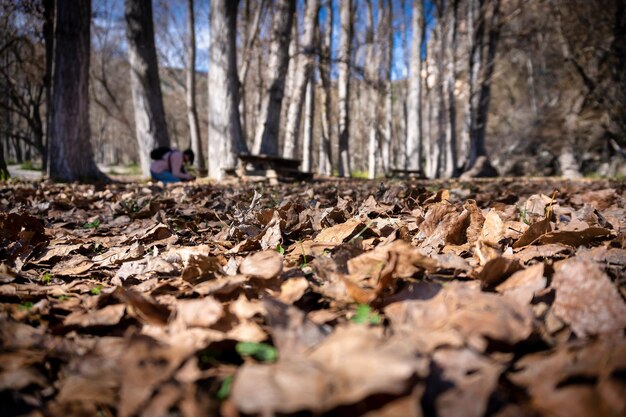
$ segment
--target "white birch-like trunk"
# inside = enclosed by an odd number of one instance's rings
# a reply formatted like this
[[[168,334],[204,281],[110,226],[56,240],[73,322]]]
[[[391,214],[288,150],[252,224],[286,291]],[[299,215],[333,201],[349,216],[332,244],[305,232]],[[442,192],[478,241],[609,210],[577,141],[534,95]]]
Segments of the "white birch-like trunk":
[[[302,171],[311,173],[312,169],[313,135],[315,106],[315,88],[313,78],[311,75],[307,84],[305,100],[303,135],[302,150]]]
[[[130,69],[130,81],[132,93],[136,133],[138,144],[141,168],[144,175],[148,176],[151,160],[149,155],[152,149],[159,146],[169,146],[170,142],[165,118],[154,38],[154,27],[151,1],[139,0],[125,0],[125,9],[126,31]]]
[[[202,171],[206,169],[206,163],[202,146],[197,112],[196,99],[195,65],[196,59],[195,30],[194,7],[194,0],[187,0],[188,11],[188,17],[187,21],[188,27],[188,55],[186,85],[187,89],[186,94],[186,99],[191,148],[196,156],[194,162],[197,169]]]
[[[406,164],[406,169],[411,170],[423,170],[422,162],[423,158],[422,154],[421,119],[421,95],[422,39],[423,0],[413,0],[412,37],[411,54],[409,72],[407,105]]]
[[[237,154],[248,152],[242,133],[238,108],[239,100],[239,85],[237,69],[236,50],[236,29],[238,0],[211,0],[210,27],[211,32],[208,86],[209,90],[208,111],[208,173],[210,178],[219,180],[223,179],[226,169],[232,169],[237,166]]]
[[[342,0],[340,3],[340,33],[338,75],[338,104],[339,126],[339,177],[351,177],[349,142],[350,114],[349,98],[350,86],[350,67],[351,49],[353,20],[352,15],[352,0]]]
[[[384,86],[385,108],[385,117],[382,132],[381,157],[382,161],[382,168],[385,173],[389,172],[391,165],[391,149],[392,143],[393,121],[392,81],[392,72],[394,53],[393,55],[394,40],[392,2],[391,0],[387,0],[386,7],[382,1],[379,4],[381,9],[383,9],[383,18],[381,18],[381,27],[385,27],[381,33],[386,32],[387,36],[387,51],[386,73]]]
[[[444,52],[445,66],[445,85],[444,85],[447,108],[446,142],[445,167],[444,176],[447,178],[458,176],[457,162],[456,123],[456,97],[455,93],[456,73],[457,24],[457,20],[458,0],[452,0],[446,11],[445,44]]]
[[[258,154],[277,155],[280,123],[281,110],[283,99],[286,74],[289,60],[289,43],[296,2],[295,0],[277,0],[275,6],[272,22],[272,35],[268,68],[269,80],[268,87],[261,106],[258,124],[254,140],[253,153]]]
[[[318,19],[317,18],[320,6],[319,0],[308,0],[306,6],[304,18],[304,30],[296,60],[293,63],[295,67],[295,73],[292,88],[290,92],[291,97],[288,108],[285,130],[285,138],[283,152],[284,158],[294,158],[297,145],[297,140],[301,117],[304,97],[311,77],[315,49],[315,37]]]

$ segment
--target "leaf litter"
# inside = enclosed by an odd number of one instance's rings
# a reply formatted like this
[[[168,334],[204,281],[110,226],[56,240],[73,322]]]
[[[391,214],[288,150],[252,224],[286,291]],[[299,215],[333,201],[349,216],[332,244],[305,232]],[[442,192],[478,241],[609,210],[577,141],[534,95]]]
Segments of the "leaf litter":
[[[250,183],[215,185],[112,184],[105,187],[12,182],[0,192],[0,414],[43,416],[88,415],[124,416],[269,415],[453,416],[626,415],[626,188],[622,182],[498,179],[471,183],[454,181],[380,182],[334,180],[272,186]]]

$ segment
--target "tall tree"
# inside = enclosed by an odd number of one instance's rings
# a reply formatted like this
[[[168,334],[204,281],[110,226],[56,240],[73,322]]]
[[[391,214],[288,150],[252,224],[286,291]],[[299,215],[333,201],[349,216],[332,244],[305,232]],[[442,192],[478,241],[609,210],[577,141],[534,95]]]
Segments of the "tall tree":
[[[126,33],[128,44],[128,49],[136,133],[138,144],[141,168],[144,175],[149,175],[149,166],[151,162],[149,155],[152,149],[159,146],[169,146],[170,142],[168,134],[161,90],[158,64],[154,38],[154,28],[152,6],[151,0],[125,0]]]
[[[320,42],[320,52],[318,62],[318,69],[322,85],[322,97],[321,116],[322,136],[319,148],[318,169],[318,173],[321,175],[331,176],[333,171],[331,138],[332,134],[331,122],[332,104],[330,76],[331,56],[331,49],[333,30],[333,7],[332,0],[326,0],[324,7],[326,11],[326,24],[323,32],[321,31],[322,25],[318,25]]]
[[[195,164],[199,171],[206,168],[204,153],[202,147],[197,111],[196,100],[196,89],[195,74],[196,52],[195,30],[194,7],[194,0],[187,0],[187,7],[188,14],[187,18],[188,34],[189,38],[188,43],[186,89],[186,98],[190,137],[191,144],[191,148],[195,154]]]
[[[210,24],[211,36],[209,66],[209,84],[208,118],[209,122],[208,131],[208,173],[210,178],[221,180],[224,176],[225,170],[235,168],[237,164],[237,155],[248,151],[242,132],[239,110],[239,86],[236,43],[237,31],[237,18],[238,0],[211,0]]]
[[[260,153],[277,156],[281,109],[284,95],[285,77],[289,60],[288,50],[293,20],[296,4],[296,0],[276,0],[272,21],[270,53],[268,64],[268,72],[270,79],[266,94],[263,100],[259,116],[259,123],[256,132],[253,149],[253,153]]]
[[[496,50],[500,34],[500,0],[470,0],[474,16],[478,20],[472,43],[472,52],[470,56],[470,81],[479,75],[479,85],[474,90],[470,82],[470,145],[468,161],[468,168],[472,170],[472,176],[482,176],[492,173],[494,170],[489,161],[485,143],[485,139],[491,95],[491,86],[495,65]],[[484,52],[484,37],[488,6],[490,10],[486,54]],[[485,167],[475,167],[481,169],[474,169],[474,165],[480,157]]]
[[[394,54],[393,6],[392,0],[379,0],[379,8],[382,12],[379,24],[381,36],[386,35],[386,60],[384,70],[384,82],[381,83],[381,95],[384,99],[383,108],[384,106],[384,117],[383,126],[381,130],[381,150],[382,168],[385,173],[388,173],[391,166],[391,152],[393,124],[393,108],[392,85],[392,73]],[[380,43],[385,43],[382,39]]]
[[[295,77],[288,109],[285,131],[285,139],[283,153],[284,158],[294,158],[297,145],[297,140],[303,104],[314,63],[314,55],[316,48],[316,34],[320,4],[320,0],[308,0],[306,6],[304,17],[304,30],[296,60],[295,61]]]
[[[302,170],[305,172],[311,172],[313,159],[312,157],[314,120],[315,112],[315,87],[313,78],[311,75],[307,84],[304,107],[304,120],[303,131],[302,154]]]
[[[94,161],[92,147],[90,141],[89,110],[89,80],[91,1],[56,0],[55,40],[54,45],[53,95],[51,113],[51,133],[49,169],[48,174],[52,179],[62,181],[86,181],[101,180],[106,178],[100,171]]]
[[[339,176],[344,177],[351,177],[349,142],[350,114],[350,69],[353,22],[352,0],[341,0],[340,5],[340,33],[338,75],[338,97],[339,131]]]
[[[367,157],[368,165],[368,179],[374,179],[377,171],[377,156],[379,136],[378,104],[378,89],[379,77],[378,73],[380,69],[381,59],[381,54],[377,53],[373,11],[372,0],[366,0],[366,10],[367,12],[365,42],[367,50],[366,55],[366,61],[364,65],[364,70],[366,82],[367,112],[368,146]]]
[[[443,86],[446,104],[447,126],[446,124],[445,138],[446,144],[445,148],[444,175],[448,178],[458,176],[457,160],[456,109],[456,97],[455,93],[456,75],[457,31],[458,33],[457,14],[459,0],[451,0],[447,6],[444,19],[445,25],[445,49],[443,52],[443,58],[445,67],[444,76],[444,84]]]
[[[422,113],[421,104],[421,88],[422,82],[421,78],[422,64],[422,38],[423,0],[414,0],[413,5],[411,53],[409,73],[407,106],[406,163],[406,168],[410,170],[423,170],[423,164],[421,127],[421,117]]]

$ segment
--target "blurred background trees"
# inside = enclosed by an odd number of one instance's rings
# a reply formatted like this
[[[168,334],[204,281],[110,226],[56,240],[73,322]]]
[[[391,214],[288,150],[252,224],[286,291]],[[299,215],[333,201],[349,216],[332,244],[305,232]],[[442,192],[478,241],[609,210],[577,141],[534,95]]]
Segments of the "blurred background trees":
[[[392,169],[423,171],[428,177],[499,175],[625,175],[626,136],[626,0],[241,0],[237,2],[174,0],[92,0],[89,83],[89,136],[95,162],[101,165],[146,164],[149,148],[157,144],[202,150],[211,176],[218,178],[236,163],[236,154],[250,150],[306,160],[306,169],[325,175],[381,176]],[[3,162],[46,168],[51,128],[53,40],[54,0],[0,0],[0,175],[6,175]],[[156,95],[161,95],[163,117],[159,112]]]

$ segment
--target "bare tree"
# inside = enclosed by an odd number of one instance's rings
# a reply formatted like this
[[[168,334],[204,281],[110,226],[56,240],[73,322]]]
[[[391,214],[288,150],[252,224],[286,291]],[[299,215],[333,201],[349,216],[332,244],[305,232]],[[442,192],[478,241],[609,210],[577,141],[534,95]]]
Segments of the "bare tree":
[[[472,51],[470,55],[470,145],[468,161],[468,168],[472,171],[471,176],[493,175],[494,170],[489,161],[485,141],[488,114],[491,95],[491,87],[495,64],[496,49],[500,33],[500,0],[469,0],[473,3],[469,6],[474,14],[473,18],[478,20],[472,43]],[[489,5],[490,13],[487,37],[487,50],[484,54],[484,38],[486,22],[488,16],[487,9]],[[472,87],[473,81],[480,74],[480,83],[477,87],[478,91]],[[480,156],[484,167],[473,168]]]
[[[407,113],[406,158],[406,168],[410,170],[423,170],[423,165],[422,145],[421,130],[421,88],[422,82],[421,78],[422,66],[422,38],[423,0],[414,0],[413,5],[411,54],[408,84]]]
[[[285,78],[289,57],[288,52],[292,23],[296,4],[296,0],[276,0],[272,23],[272,35],[268,68],[270,80],[260,111],[259,118],[260,123],[257,127],[253,149],[253,153],[260,153],[277,156],[281,109],[284,93]]]
[[[313,160],[312,156],[313,146],[313,134],[315,111],[315,84],[312,76],[310,76],[307,85],[305,97],[304,114],[303,139],[302,146],[302,170],[305,172],[311,172]]]
[[[150,151],[157,146],[169,146],[170,142],[167,129],[158,69],[158,64],[154,40],[154,26],[151,0],[125,0],[125,9],[126,31],[130,65],[131,85],[135,117],[135,125],[138,144],[141,168],[144,175],[149,175],[149,166],[151,161],[149,155]]]
[[[319,175],[332,175],[333,168],[332,161],[332,149],[331,142],[332,130],[331,126],[332,100],[331,94],[330,71],[331,54],[333,10],[332,4],[332,0],[326,0],[324,7],[326,10],[326,23],[323,33],[321,29],[323,25],[318,25],[320,42],[320,51],[318,63],[318,69],[322,85],[322,97],[321,116],[322,136],[319,148],[318,171]]]
[[[316,48],[316,34],[320,4],[320,0],[308,0],[306,6],[304,18],[304,32],[300,44],[300,50],[295,61],[295,77],[288,109],[285,131],[285,139],[283,151],[284,158],[294,158],[297,145],[297,140],[303,104],[314,63],[314,55]]]
[[[69,0],[57,0],[56,9],[53,87],[53,99],[51,111],[51,133],[49,169],[48,173],[51,178],[62,181],[86,181],[101,180],[106,178],[100,171],[94,161],[92,147],[90,141],[89,110],[89,83],[91,0],[76,2]]]
[[[351,177],[349,141],[350,113],[349,99],[350,85],[350,68],[351,48],[353,25],[353,19],[352,0],[342,0],[340,3],[340,23],[341,27],[340,34],[338,73],[338,96],[339,130],[339,176],[344,177]]]
[[[196,71],[195,67],[196,59],[195,24],[194,13],[194,0],[188,0],[187,3],[187,23],[189,40],[188,41],[187,73],[186,84],[186,98],[191,148],[195,154],[195,164],[198,170],[205,170],[206,165],[201,141],[196,102],[196,86],[195,75]]]
[[[224,178],[225,170],[235,168],[237,164],[237,155],[248,151],[242,132],[239,110],[239,87],[236,42],[236,34],[238,0],[212,0],[211,4],[210,23],[211,34],[209,72],[209,89],[208,118],[209,122],[208,139],[208,171],[209,177],[217,180]]]

